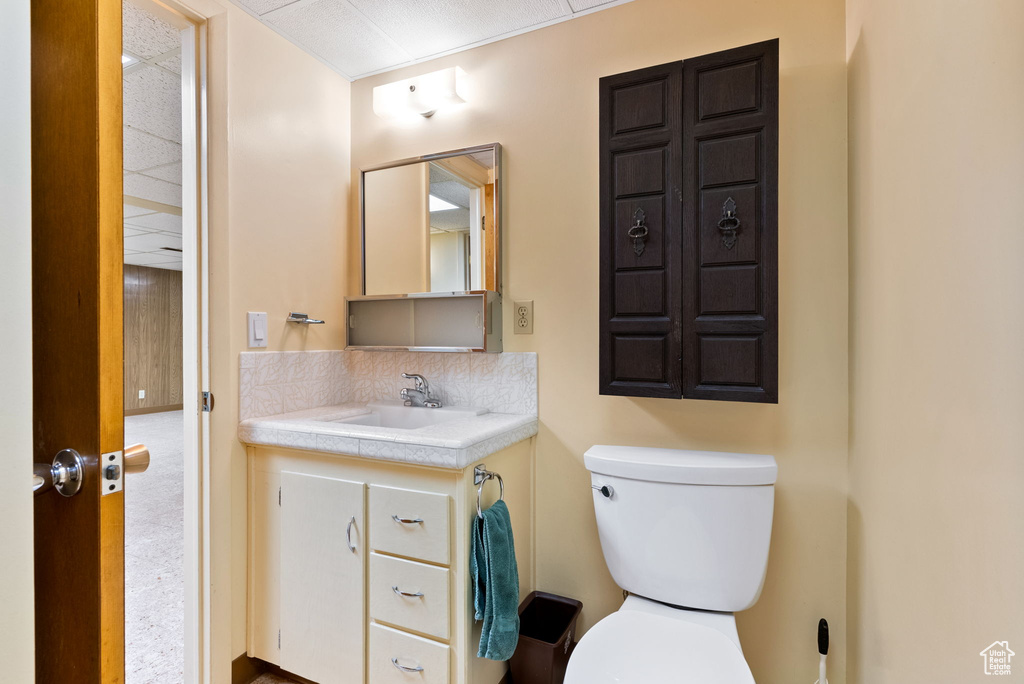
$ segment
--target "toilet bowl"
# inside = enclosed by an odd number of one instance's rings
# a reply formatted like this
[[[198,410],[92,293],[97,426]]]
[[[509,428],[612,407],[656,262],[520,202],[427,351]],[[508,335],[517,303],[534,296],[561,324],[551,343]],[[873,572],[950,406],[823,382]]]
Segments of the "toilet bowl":
[[[620,609],[597,623],[582,638],[570,659],[564,684],[753,684],[754,680],[742,652],[733,613],[751,607],[759,597],[767,565],[777,468],[772,456],[595,445],[585,455],[585,465],[591,472],[598,529],[606,562],[616,582],[630,594]]]

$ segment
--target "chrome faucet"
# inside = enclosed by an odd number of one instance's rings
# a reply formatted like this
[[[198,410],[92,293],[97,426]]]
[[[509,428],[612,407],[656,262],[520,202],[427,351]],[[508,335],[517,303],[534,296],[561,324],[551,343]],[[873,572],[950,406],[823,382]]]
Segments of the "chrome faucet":
[[[415,382],[415,388],[405,388],[401,390],[400,396],[404,401],[406,406],[411,406],[431,408],[440,408],[442,403],[431,396],[429,383],[423,375],[406,373],[402,372],[401,377],[408,379],[413,379]]]

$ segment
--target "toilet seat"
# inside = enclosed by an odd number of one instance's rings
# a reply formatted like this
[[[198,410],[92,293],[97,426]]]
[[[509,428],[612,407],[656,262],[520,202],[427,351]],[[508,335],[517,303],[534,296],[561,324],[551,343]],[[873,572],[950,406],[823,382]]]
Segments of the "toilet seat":
[[[621,610],[603,619],[587,632],[577,645],[568,666],[564,684],[755,684],[742,652],[733,641],[722,632],[690,622],[632,610]]]

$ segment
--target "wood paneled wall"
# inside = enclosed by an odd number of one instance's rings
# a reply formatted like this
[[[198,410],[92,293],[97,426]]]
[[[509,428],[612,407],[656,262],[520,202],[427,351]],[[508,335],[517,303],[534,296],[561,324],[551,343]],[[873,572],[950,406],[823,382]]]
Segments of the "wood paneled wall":
[[[180,409],[183,403],[182,366],[182,272],[131,265],[124,265],[125,414],[131,414]],[[139,390],[145,390],[145,399],[138,399]]]

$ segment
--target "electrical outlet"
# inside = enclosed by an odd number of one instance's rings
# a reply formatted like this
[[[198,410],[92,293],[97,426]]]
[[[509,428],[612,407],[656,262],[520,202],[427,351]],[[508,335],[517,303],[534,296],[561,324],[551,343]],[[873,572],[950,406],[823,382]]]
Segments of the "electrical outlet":
[[[514,302],[514,334],[533,334],[533,300],[521,300]]]
[[[140,389],[138,392],[138,398],[141,399],[145,399],[145,395],[146,393],[144,389]]]

